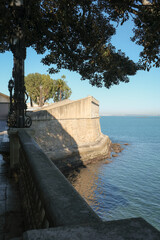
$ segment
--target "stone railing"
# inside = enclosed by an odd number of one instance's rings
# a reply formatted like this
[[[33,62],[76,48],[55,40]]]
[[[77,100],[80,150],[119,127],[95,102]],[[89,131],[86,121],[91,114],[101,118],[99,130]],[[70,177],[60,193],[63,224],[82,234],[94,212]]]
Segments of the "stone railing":
[[[19,181],[20,183],[20,189],[22,196],[23,207],[25,211],[27,229],[36,229],[60,226],[75,225],[87,223],[92,222],[101,222],[100,218],[96,214],[85,201],[77,192],[57,168],[33,139],[25,130],[18,130],[19,148],[19,155],[20,177]]]

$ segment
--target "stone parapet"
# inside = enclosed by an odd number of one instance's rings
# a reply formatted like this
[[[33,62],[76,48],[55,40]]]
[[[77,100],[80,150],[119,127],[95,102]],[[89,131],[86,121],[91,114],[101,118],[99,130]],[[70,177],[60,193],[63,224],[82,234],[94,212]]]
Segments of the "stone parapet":
[[[71,239],[78,240],[127,240],[159,240],[160,238],[160,232],[154,228],[143,219],[141,218],[134,218],[130,219],[120,220],[108,222],[103,222],[95,224],[89,224],[74,226],[69,226],[56,228],[52,228],[43,230],[34,230],[26,232],[23,235],[23,240],[52,240],[56,239],[61,240]]]
[[[20,170],[19,179],[20,187],[22,198],[23,208],[25,213],[26,225],[28,229],[36,229],[70,225],[83,224],[90,222],[102,222],[98,216],[85,201],[67,180],[64,176],[46,155],[43,151],[33,139],[32,137],[27,134],[25,130],[18,129],[18,133],[19,145],[20,145],[19,152],[19,164]]]
[[[18,135],[18,131],[23,129],[21,128],[10,128],[8,129],[9,143],[10,159],[10,168],[12,169],[17,168],[17,167],[19,163],[19,148],[20,148]],[[34,130],[32,129],[27,129],[25,127],[25,129],[32,137],[34,134]]]
[[[58,120],[72,119],[76,119],[95,118],[99,117],[99,103],[96,99],[91,96],[78,100],[74,101],[66,100],[56,103],[50,105],[45,107],[41,108],[41,110],[37,110],[32,113],[32,120],[45,120],[52,119],[52,116]],[[48,114],[45,113],[47,112]]]

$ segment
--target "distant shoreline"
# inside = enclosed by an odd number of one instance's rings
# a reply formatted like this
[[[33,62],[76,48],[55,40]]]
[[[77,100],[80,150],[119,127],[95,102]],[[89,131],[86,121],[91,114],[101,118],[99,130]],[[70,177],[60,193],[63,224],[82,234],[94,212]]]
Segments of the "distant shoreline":
[[[139,118],[144,117],[144,118],[153,117],[160,117],[160,115],[142,115],[144,114],[140,115],[105,115],[101,114],[103,115],[100,114],[100,117],[141,117]]]

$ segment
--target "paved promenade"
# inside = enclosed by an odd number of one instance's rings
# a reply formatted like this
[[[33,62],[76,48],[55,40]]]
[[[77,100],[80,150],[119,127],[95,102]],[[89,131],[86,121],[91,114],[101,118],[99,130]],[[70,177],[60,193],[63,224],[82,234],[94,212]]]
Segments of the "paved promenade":
[[[7,150],[6,144],[8,140],[7,131],[6,133],[7,127],[6,122],[4,121],[0,121],[0,240],[8,240],[17,237],[21,236],[23,231],[23,227],[21,211],[20,205],[19,194],[17,186],[15,179],[10,176],[9,171],[9,153],[6,152]]]

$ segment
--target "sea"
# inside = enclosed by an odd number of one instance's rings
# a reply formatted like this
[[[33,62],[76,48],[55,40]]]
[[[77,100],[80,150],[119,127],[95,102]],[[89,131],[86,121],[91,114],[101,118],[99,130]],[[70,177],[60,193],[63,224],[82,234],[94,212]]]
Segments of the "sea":
[[[97,163],[88,165],[88,166],[77,171],[72,175],[72,184],[99,216],[106,221],[138,217],[142,217],[160,231],[160,116],[109,116],[104,116],[100,118],[101,130],[103,134],[108,135],[113,143],[120,143],[124,150],[115,157],[111,157],[110,162],[104,160]]]

